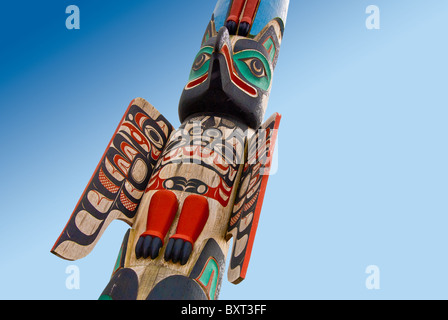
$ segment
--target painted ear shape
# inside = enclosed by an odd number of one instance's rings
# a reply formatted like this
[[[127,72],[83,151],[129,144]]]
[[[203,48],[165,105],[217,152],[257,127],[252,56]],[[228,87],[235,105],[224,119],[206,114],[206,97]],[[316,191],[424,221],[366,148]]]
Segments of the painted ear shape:
[[[276,18],[269,22],[264,28],[254,39],[256,41],[260,43],[265,47],[268,52],[271,63],[274,70],[276,65],[283,36],[284,29],[284,25],[281,19]]]
[[[201,47],[204,46],[207,41],[211,38],[217,35],[217,33],[215,25],[214,17],[213,14],[211,20],[209,23],[207,27],[202,40]]]

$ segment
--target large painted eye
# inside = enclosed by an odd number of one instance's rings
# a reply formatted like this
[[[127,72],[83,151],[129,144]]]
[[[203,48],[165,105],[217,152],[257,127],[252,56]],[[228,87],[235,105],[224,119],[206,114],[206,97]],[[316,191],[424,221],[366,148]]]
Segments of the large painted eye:
[[[265,91],[269,90],[271,82],[272,75],[271,68],[269,61],[261,52],[254,50],[246,50],[235,53],[233,57],[235,64],[241,74],[247,82]]]
[[[256,58],[248,58],[246,59],[241,59],[249,68],[249,69],[252,73],[252,74],[258,78],[261,78],[267,76],[267,73],[262,61],[260,59]]]
[[[197,79],[203,77],[203,79],[208,72],[211,58],[211,57],[213,50],[213,48],[207,46],[202,48],[196,56],[190,73],[189,80],[190,82]]]
[[[201,52],[203,53],[199,54],[194,62],[192,69],[195,71],[196,71],[200,70],[201,66],[202,68],[206,62],[210,60],[211,56],[210,54],[206,52]]]

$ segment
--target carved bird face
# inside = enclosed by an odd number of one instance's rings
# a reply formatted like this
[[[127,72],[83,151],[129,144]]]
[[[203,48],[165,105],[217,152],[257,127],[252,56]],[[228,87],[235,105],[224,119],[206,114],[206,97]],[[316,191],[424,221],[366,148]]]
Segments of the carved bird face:
[[[179,114],[182,122],[191,115],[210,112],[216,115],[226,115],[236,118],[252,128],[258,128],[263,119],[269,96],[275,66],[278,56],[283,28],[281,20],[277,19],[272,20],[255,38],[251,38],[234,35],[231,36],[225,26],[215,33],[213,18],[204,36],[201,48],[195,58],[190,74],[188,82],[183,91],[179,105]]]

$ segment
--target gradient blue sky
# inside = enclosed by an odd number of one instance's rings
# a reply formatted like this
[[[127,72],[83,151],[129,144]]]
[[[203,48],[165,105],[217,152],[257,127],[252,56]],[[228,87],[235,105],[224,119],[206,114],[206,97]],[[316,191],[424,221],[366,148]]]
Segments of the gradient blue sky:
[[[285,35],[276,71],[267,116],[279,111],[283,116],[279,134],[279,170],[270,179],[247,278],[238,287],[223,280],[220,299],[448,299],[448,273],[448,177],[447,124],[448,25],[446,21],[448,2],[437,0],[381,0],[305,1],[291,0]],[[49,253],[69,217],[129,102],[138,95],[150,101],[174,126],[178,126],[177,104],[204,31],[215,5],[215,0],[179,1],[97,1],[75,0],[71,1],[16,1],[3,4],[0,13],[0,134],[2,138],[0,201],[1,299],[96,299],[107,284],[127,225],[121,222],[113,222],[92,253],[81,261],[67,262]],[[381,9],[381,30],[367,30],[365,9],[372,3]],[[78,4],[81,12],[81,30],[67,30],[65,7]],[[80,290],[69,290],[65,287],[66,267],[73,264],[79,267],[81,275]],[[366,290],[367,265],[378,265],[380,272],[380,290]]]

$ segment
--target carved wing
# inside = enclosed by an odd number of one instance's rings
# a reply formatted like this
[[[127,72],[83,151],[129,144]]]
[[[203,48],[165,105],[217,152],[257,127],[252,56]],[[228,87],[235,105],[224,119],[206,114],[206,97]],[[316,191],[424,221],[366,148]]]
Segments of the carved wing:
[[[233,245],[228,273],[228,277],[229,281],[235,284],[239,283],[245,278],[251,254],[267,183],[272,163],[276,139],[281,116],[276,113],[269,118],[255,133],[248,141],[247,161],[245,163],[237,193],[233,210],[229,223],[227,239],[233,238]]]
[[[77,260],[87,255],[93,248],[109,224],[115,219],[119,219],[133,225],[138,206],[154,167],[165,146],[170,135],[174,128],[154,107],[142,98],[137,98],[130,103],[91,179],[79,200],[67,224],[54,245],[51,252],[62,258],[69,260]]]

